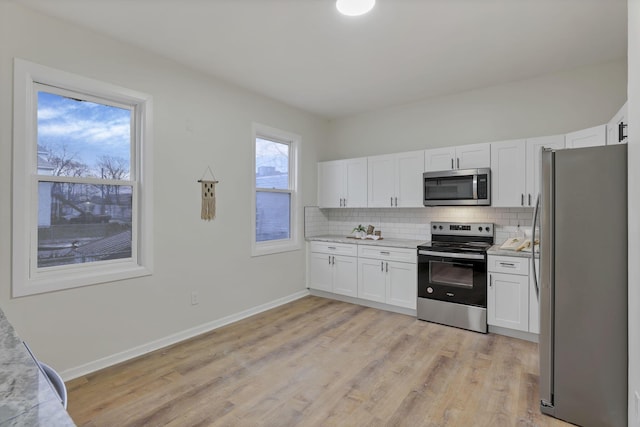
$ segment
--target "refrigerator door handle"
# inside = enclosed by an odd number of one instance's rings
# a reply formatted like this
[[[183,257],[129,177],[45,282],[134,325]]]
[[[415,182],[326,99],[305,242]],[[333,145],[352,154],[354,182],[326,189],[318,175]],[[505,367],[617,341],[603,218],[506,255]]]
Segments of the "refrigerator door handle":
[[[535,267],[535,250],[536,234],[536,230],[538,214],[540,203],[540,194],[538,194],[535,205],[533,217],[532,230],[532,247],[531,264],[531,268],[533,273],[533,277],[534,287],[538,301],[540,300],[539,292],[539,288],[537,275]]]
[[[540,239],[540,294],[539,298],[540,312],[540,334],[539,338],[540,364],[540,391],[541,410],[546,414],[554,404],[554,329],[554,277],[554,227],[555,217],[554,213],[555,165],[555,159],[553,150],[545,148],[542,151],[541,173]]]

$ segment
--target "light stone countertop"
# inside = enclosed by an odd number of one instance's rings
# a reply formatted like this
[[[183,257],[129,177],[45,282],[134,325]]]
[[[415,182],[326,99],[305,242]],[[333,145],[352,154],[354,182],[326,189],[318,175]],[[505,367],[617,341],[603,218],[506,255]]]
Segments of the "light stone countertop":
[[[427,243],[426,241],[418,240],[384,238],[380,240],[347,238],[346,236],[336,235],[322,235],[320,236],[306,237],[306,241],[319,241],[337,243],[353,244],[362,245],[382,246],[402,248],[415,249],[420,245]]]
[[[487,250],[487,254],[490,255],[506,256],[526,258],[531,258],[531,252],[527,251],[520,251],[500,249],[500,245],[495,245]],[[536,252],[535,256],[539,259],[539,252]]]
[[[13,327],[6,318],[4,314],[0,309],[0,427],[34,426],[61,427],[76,426],[62,405],[51,385],[27,350],[23,342],[17,335]]]

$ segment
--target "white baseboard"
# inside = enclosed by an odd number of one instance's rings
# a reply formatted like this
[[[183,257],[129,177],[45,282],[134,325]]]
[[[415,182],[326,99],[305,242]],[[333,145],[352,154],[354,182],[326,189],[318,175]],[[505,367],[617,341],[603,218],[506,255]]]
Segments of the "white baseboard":
[[[260,313],[285,304],[309,295],[309,291],[306,289],[278,299],[220,319],[197,326],[139,346],[87,363],[77,367],[65,370],[59,373],[66,382],[73,379],[128,360],[188,339]]]
[[[538,338],[539,338],[538,334],[527,332],[515,330],[507,328],[490,325],[488,327],[488,332],[507,336],[532,342],[538,343]]]

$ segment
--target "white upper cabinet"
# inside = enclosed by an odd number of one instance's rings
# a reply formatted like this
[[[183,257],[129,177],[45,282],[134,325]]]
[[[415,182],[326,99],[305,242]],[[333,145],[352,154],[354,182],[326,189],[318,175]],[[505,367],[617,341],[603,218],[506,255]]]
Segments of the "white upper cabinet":
[[[368,207],[423,207],[422,176],[424,169],[424,151],[418,151],[368,157]]]
[[[627,143],[627,134],[628,130],[627,126],[628,122],[627,111],[627,102],[623,106],[610,121],[607,125],[607,139],[606,141],[607,145],[611,145],[621,143]]]
[[[606,145],[606,125],[602,125],[566,134],[565,137],[566,148],[580,148]]]
[[[444,147],[446,148],[429,149],[425,151],[425,172],[449,170],[455,169],[455,160],[456,156],[455,151],[455,147]]]
[[[491,205],[495,207],[504,207],[525,206],[526,180],[526,141],[523,139],[491,143],[491,158],[492,184]]]
[[[475,144],[460,146],[456,146],[456,163],[457,169],[485,168],[491,166],[491,144],[487,143],[480,144]]]
[[[491,147],[492,173],[492,206],[499,207],[534,207],[539,191],[541,169],[541,152],[543,148],[561,149],[565,147],[565,135],[556,135],[522,140],[516,140],[492,143]]]
[[[350,159],[324,162],[318,162],[318,204],[320,208],[356,207],[367,207],[367,158]]]
[[[478,168],[490,167],[491,163],[491,152],[489,143],[483,143],[481,144],[474,144],[425,150],[425,172],[435,171]]]
[[[565,135],[555,135],[549,136],[527,139],[526,144],[526,185],[525,206],[531,207],[535,206],[536,199],[540,191],[541,173],[541,154],[543,148],[560,149],[565,148]]]

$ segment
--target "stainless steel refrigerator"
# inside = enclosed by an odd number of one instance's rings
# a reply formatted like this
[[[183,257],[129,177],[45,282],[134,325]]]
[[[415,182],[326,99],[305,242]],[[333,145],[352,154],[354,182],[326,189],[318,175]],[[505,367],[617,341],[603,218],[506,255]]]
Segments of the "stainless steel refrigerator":
[[[627,146],[622,145],[558,150],[543,150],[540,207],[540,273],[537,281],[540,303],[540,409],[544,413],[581,426],[627,426],[628,341],[627,332]]]

